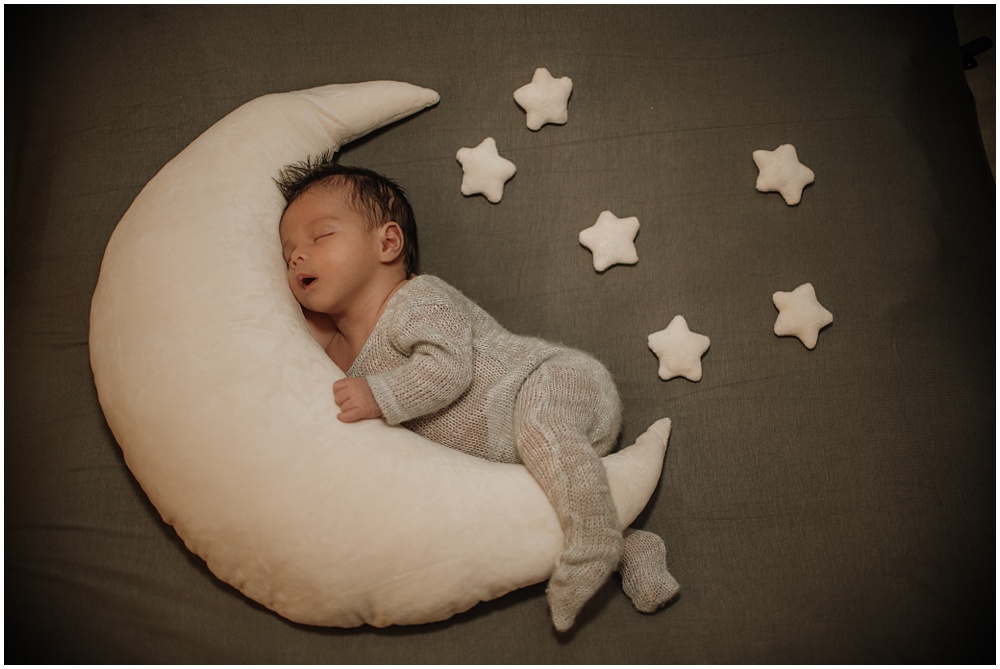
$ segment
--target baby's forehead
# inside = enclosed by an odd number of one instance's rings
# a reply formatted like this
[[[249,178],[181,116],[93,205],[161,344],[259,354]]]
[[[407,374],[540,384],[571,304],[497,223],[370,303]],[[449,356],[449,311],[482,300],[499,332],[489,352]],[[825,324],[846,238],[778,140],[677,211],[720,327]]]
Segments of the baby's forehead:
[[[356,195],[354,190],[349,184],[333,182],[330,178],[312,183],[305,187],[288,203],[282,216],[282,221],[286,218],[289,211],[296,211],[301,208],[303,202],[320,203],[337,203],[342,202],[352,207]]]
[[[367,225],[368,213],[359,198],[355,188],[350,183],[327,183],[331,180],[317,181],[301,191],[286,207],[279,221],[279,234],[283,239],[298,229],[308,228],[310,224],[324,218],[321,210],[317,213],[317,207],[321,208],[328,204],[342,206],[363,217]]]
[[[307,227],[310,218],[301,206],[300,198],[296,198],[287,204],[279,220],[278,231],[280,239],[284,242],[291,236]]]

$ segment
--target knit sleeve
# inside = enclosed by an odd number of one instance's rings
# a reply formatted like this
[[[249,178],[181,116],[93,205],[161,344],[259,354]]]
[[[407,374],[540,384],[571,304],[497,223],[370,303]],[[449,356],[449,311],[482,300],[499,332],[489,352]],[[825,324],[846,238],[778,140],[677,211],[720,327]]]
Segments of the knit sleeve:
[[[388,335],[390,344],[408,359],[400,366],[385,372],[367,376],[367,381],[386,421],[392,426],[444,409],[460,397],[472,384],[473,366],[472,324],[469,318],[462,310],[446,302],[417,302],[396,314]]]

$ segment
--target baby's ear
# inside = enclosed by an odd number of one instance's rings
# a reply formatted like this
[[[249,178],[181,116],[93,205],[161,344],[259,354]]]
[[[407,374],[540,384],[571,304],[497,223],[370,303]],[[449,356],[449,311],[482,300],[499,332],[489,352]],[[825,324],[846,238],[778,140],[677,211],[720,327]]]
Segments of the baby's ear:
[[[390,263],[399,258],[402,252],[404,239],[401,227],[395,221],[390,221],[383,224],[379,231],[380,252],[382,262]]]

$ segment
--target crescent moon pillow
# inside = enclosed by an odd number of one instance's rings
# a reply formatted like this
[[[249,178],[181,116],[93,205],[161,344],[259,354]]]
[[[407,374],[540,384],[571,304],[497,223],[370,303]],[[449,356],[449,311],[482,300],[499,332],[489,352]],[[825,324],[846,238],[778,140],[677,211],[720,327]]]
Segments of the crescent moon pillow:
[[[107,246],[91,310],[91,361],[100,402],[129,467],[160,514],[215,575],[279,614],[301,623],[332,626],[411,624],[435,621],[548,577],[563,540],[558,521],[540,488],[522,466],[487,463],[376,420],[347,425],[336,420],[330,385],[343,375],[316,344],[286,283],[276,227],[284,204],[271,179],[282,166],[350,141],[438,102],[435,91],[399,82],[367,82],[263,96],[230,113],[177,155],[144,188],[119,223]],[[641,511],[658,481],[664,453],[663,440],[640,438],[635,445],[605,459],[623,527]]]

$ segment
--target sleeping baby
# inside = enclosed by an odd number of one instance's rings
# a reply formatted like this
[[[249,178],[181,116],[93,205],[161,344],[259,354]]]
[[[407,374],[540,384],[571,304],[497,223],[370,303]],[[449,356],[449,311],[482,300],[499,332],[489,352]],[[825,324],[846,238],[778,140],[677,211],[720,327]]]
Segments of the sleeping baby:
[[[338,165],[328,156],[284,168],[277,181],[287,203],[279,228],[288,281],[314,336],[347,377],[333,383],[333,398],[343,422],[381,418],[391,425],[401,425],[440,444],[497,462],[523,464],[545,492],[560,521],[566,540],[548,583],[547,596],[553,623],[559,632],[571,628],[580,610],[616,569],[621,573],[623,588],[639,611],[654,612],[674,597],[679,587],[667,570],[663,540],[651,532],[620,528],[601,457],[614,447],[621,425],[621,403],[611,375],[597,360],[581,352],[538,339],[511,334],[474,302],[438,277],[418,273],[417,234],[412,210],[402,189],[374,171]]]

